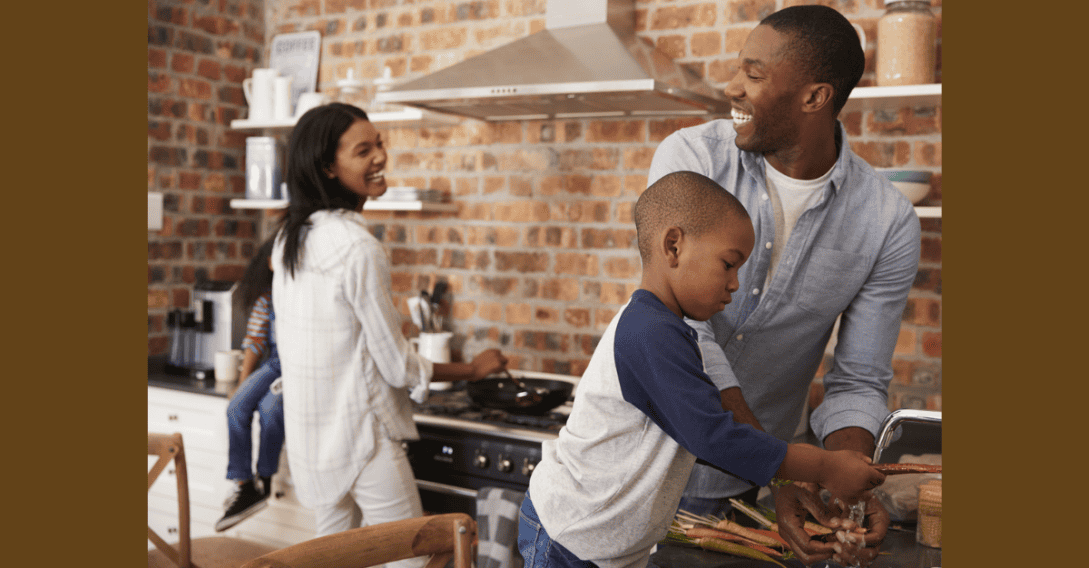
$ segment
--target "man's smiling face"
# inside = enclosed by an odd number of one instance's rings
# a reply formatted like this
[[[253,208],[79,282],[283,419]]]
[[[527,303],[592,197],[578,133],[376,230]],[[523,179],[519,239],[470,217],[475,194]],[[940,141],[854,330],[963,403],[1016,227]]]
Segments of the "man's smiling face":
[[[783,56],[788,37],[765,25],[759,25],[752,31],[739,55],[740,69],[724,91],[731,101],[734,126],[737,133],[736,144],[740,149],[763,154],[775,152],[794,144],[798,130],[797,126],[801,113],[801,88],[806,82],[796,63]]]

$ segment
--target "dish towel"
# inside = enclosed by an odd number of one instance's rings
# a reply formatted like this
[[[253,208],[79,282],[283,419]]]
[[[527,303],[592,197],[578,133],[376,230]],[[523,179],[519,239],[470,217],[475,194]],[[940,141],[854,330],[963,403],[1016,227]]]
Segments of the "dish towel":
[[[478,491],[476,506],[477,512],[478,544],[477,568],[523,568],[523,560],[517,548],[518,513],[526,492],[494,487],[485,487]]]

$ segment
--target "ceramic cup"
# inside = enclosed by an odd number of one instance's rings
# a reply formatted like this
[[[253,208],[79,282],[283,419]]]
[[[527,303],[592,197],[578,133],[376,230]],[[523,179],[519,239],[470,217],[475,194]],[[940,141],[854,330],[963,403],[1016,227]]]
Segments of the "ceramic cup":
[[[274,80],[278,74],[276,69],[266,68],[253,69],[252,77],[243,80],[243,91],[249,106],[249,120],[270,120],[273,116],[273,106]]]
[[[240,350],[231,350],[227,351],[220,351],[215,354],[214,362],[215,380],[221,382],[234,382],[238,381],[240,368],[243,360],[243,352]]]
[[[412,344],[420,355],[429,360],[436,363],[449,363],[451,360],[450,345],[450,341],[452,337],[452,332],[439,332],[437,333],[421,333],[418,337],[409,339],[410,344]],[[447,382],[431,383],[431,390],[448,390],[453,385]]]
[[[280,76],[274,78],[273,85],[273,118],[277,120],[284,120],[289,119],[293,116],[292,109],[292,83],[293,77],[289,76]]]
[[[301,94],[298,100],[295,111],[295,117],[301,117],[304,113],[313,108],[326,104],[328,101],[327,97],[323,93],[317,92],[309,92]]]

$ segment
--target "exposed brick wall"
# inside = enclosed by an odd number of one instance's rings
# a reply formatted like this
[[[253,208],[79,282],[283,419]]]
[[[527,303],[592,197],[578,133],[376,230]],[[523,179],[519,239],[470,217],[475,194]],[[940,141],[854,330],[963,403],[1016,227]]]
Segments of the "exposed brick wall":
[[[459,211],[453,214],[369,213],[375,234],[387,244],[393,259],[393,294],[405,316],[405,333],[414,334],[404,301],[443,276],[451,282],[455,347],[471,355],[488,346],[503,348],[517,368],[581,374],[605,326],[639,283],[639,262],[631,210],[645,183],[651,157],[660,140],[676,129],[704,122],[702,117],[485,123],[468,119],[453,127],[387,130],[390,184],[437,188],[451,193]],[[366,107],[372,92],[349,96],[337,92],[336,81],[352,69],[356,76],[375,77],[388,65],[397,79],[418,77],[543,29],[546,0],[483,0],[463,2],[430,0],[265,0],[268,35],[316,29],[324,36],[318,88],[334,97]],[[723,88],[735,72],[737,53],[757,20],[795,0],[696,1],[692,0],[636,1],[636,33],[704,77],[713,87]],[[894,364],[896,375],[890,394],[890,407],[941,408],[941,220],[923,220],[923,254],[918,277],[905,312]],[[849,113],[843,116],[853,149],[877,166],[911,166],[935,172],[932,191],[924,205],[941,205],[941,107]],[[876,22],[884,11],[880,0],[823,0],[863,26],[868,36],[866,85],[872,85]],[[940,0],[933,0],[940,21]]]
[[[244,135],[227,128],[232,119],[242,117],[246,107],[240,84],[255,66],[260,68],[265,48],[265,17],[263,0],[148,0],[148,191],[164,193],[163,230],[148,232],[148,355],[164,353],[169,343],[165,316],[170,309],[189,307],[192,285],[201,278],[237,280],[256,247],[258,214],[230,209],[229,199],[244,195]]]

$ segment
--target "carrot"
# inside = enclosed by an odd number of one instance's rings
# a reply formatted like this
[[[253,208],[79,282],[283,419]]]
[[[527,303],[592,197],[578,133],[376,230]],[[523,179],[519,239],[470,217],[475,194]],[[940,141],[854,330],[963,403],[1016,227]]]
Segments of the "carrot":
[[[715,538],[738,543],[771,556],[781,557],[782,553],[772,548],[767,547],[740,536],[705,527],[694,527],[685,531],[685,536],[696,541],[700,538]]]
[[[744,537],[763,545],[772,547],[780,545],[780,541],[769,537],[727,519],[723,519],[716,524],[714,528]]]
[[[777,532],[769,530],[763,529],[757,529],[749,529],[754,532],[765,536],[778,542],[780,546],[784,547],[788,546],[786,542]]]
[[[832,534],[833,530],[817,523],[809,521],[805,521],[803,527],[806,532],[811,536],[818,536],[828,534]],[[767,530],[778,532],[778,523],[772,523]]]
[[[704,537],[696,539],[696,543],[702,548],[709,550],[760,560],[771,562],[786,568],[786,566],[764,553],[739,544],[712,537]]]
[[[873,464],[874,469],[886,475],[904,474],[911,473],[942,473],[942,465],[900,463],[894,464]]]

